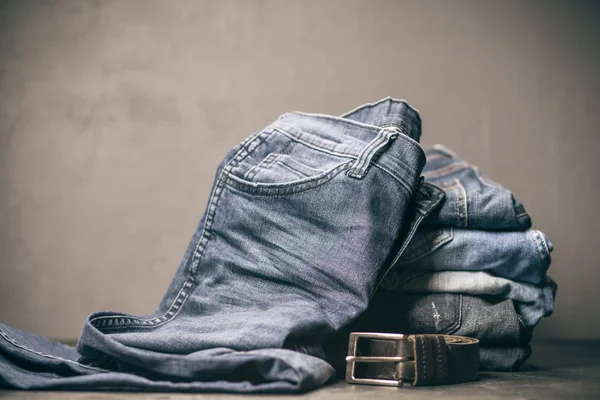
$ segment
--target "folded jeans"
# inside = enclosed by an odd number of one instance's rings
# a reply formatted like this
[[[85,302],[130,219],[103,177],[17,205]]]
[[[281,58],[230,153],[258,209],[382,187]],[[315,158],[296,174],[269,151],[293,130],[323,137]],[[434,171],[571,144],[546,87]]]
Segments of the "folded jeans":
[[[550,316],[553,311],[557,287],[555,282],[548,276],[545,277],[542,286],[516,282],[481,271],[448,271],[432,272],[406,268],[394,268],[386,276],[382,283],[382,289],[408,294],[452,293],[476,296],[488,296],[497,300],[506,299],[512,299],[517,312],[522,318],[526,326],[531,329],[544,317]]]
[[[536,230],[520,231],[487,231],[446,227],[427,227],[422,226],[415,233],[397,264],[397,268],[408,268],[432,271],[487,271],[497,276],[518,282],[540,285],[544,282],[546,272],[550,265],[551,259],[550,253],[553,249],[552,244],[542,232]]]
[[[485,297],[446,293],[421,295],[413,294],[403,294],[381,290],[374,297],[368,309],[355,322],[356,329],[387,332],[395,332],[407,334],[442,334],[464,336],[478,339],[482,346],[513,345],[519,345],[528,344],[531,339],[531,330],[526,327],[520,316],[516,311],[512,300],[495,300],[490,297]]]
[[[348,333],[353,332],[372,332],[414,334],[439,334],[471,337],[479,340],[481,349],[485,348],[500,349],[525,348],[531,340],[531,330],[527,328],[515,310],[512,300],[495,301],[489,298],[456,294],[431,294],[421,295],[401,294],[383,290],[379,290],[372,300],[367,310],[358,318],[325,342],[325,349],[327,358],[337,371],[339,376],[343,370],[343,362],[348,343]],[[494,351],[493,363],[483,358],[479,365],[482,371],[504,371],[513,370],[525,360],[522,355],[508,349],[504,360],[501,352]]]
[[[425,150],[427,161],[422,174],[426,182],[434,184],[444,190],[446,197],[441,206],[435,210],[425,222],[425,225],[442,225],[463,228],[489,230],[524,230],[531,227],[531,220],[522,203],[514,198],[513,194],[507,189],[482,173],[479,168],[461,159],[450,150],[439,144]]]
[[[530,356],[532,352],[530,345],[523,345],[521,346],[500,346],[490,347],[480,346],[480,371],[511,372],[518,371]]]

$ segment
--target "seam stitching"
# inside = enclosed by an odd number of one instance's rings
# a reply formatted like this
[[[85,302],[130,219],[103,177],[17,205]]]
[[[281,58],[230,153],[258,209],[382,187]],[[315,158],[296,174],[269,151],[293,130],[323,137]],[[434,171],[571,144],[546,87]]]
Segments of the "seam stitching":
[[[95,328],[106,328],[111,329],[129,327],[133,325],[148,327],[155,327],[173,318],[178,313],[193,290],[185,291],[195,286],[195,273],[211,235],[210,231],[220,196],[228,176],[230,170],[245,158],[261,143],[270,135],[273,133],[273,130],[261,130],[250,136],[243,141],[240,148],[232,158],[222,170],[218,178],[207,207],[207,211],[202,231],[197,244],[191,258],[191,264],[187,269],[187,277],[179,292],[165,313],[159,317],[145,319],[134,317],[124,317],[104,316],[91,319],[90,322]]]
[[[299,180],[283,184],[275,184],[275,186],[260,186],[244,180],[234,175],[228,175],[228,181],[226,184],[228,187],[243,193],[249,193],[255,195],[271,196],[284,195],[289,195],[312,189],[320,186],[324,183],[332,179],[342,171],[348,169],[350,160],[319,176],[311,177],[305,181]]]
[[[310,175],[306,175],[306,174],[283,162],[280,159],[273,163],[281,166],[281,167],[301,176],[305,178],[310,177],[312,177]]]
[[[62,361],[74,364],[83,368],[95,371],[102,372],[110,372],[107,370],[95,367],[88,366],[84,364],[79,363],[75,361],[66,359],[56,356],[45,354],[29,348],[23,345],[18,343],[8,336],[8,334],[0,329],[0,335],[7,341],[16,347],[29,352],[35,354],[39,355],[43,357]]]
[[[440,341],[438,336],[436,334],[435,339],[438,351],[437,357],[438,363],[438,374],[437,372],[438,378],[441,378],[443,376],[442,365],[442,354]]]
[[[350,159],[354,160],[358,157],[350,154],[340,153],[329,150],[318,145],[307,141],[295,136],[295,135],[288,132],[279,127],[275,126],[274,125],[273,129],[288,137],[313,149],[327,154]],[[385,167],[381,165],[376,162],[371,161],[372,165],[384,171],[398,181],[402,185],[406,188],[410,195],[412,196],[413,190],[409,183],[389,170]]]
[[[260,169],[263,169],[267,167],[272,164],[274,160],[278,159],[278,154],[276,153],[271,153],[260,162],[251,168],[243,175],[244,179],[251,180],[256,176]]]
[[[427,367],[426,360],[424,340],[424,338],[421,338],[420,342],[422,350],[423,370],[422,368],[423,373],[423,377],[425,381],[427,379],[427,375],[426,368]]]
[[[424,171],[422,174],[424,177],[428,177],[432,178],[435,177],[439,178],[454,172],[471,166],[469,164],[463,161],[459,161],[461,162],[456,162],[446,166],[433,170]]]
[[[358,155],[355,163],[352,167],[352,171],[358,173],[360,169],[362,169],[364,163],[369,159],[370,153],[372,148],[376,148],[382,140],[383,136],[381,132],[373,140],[368,143]]]
[[[374,139],[359,153],[358,158],[349,173],[351,176],[358,177],[363,177],[367,170],[369,164],[371,160],[375,153],[385,145],[390,139],[386,133],[388,133],[382,129]]]

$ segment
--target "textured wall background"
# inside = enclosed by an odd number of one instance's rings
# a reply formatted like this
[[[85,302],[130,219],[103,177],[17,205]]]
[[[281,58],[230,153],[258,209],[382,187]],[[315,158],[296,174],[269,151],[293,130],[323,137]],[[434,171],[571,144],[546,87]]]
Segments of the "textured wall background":
[[[55,338],[77,338],[85,315],[101,309],[150,314],[164,293],[205,206],[216,167],[226,150],[288,109],[339,114],[358,105],[389,95],[406,99],[420,110],[424,123],[423,144],[444,143],[514,191],[533,217],[535,226],[548,234],[555,246],[551,274],[560,285],[555,316],[540,325],[537,338],[600,338],[600,325],[595,308],[600,302],[598,258],[598,206],[597,154],[600,143],[600,4],[593,1],[217,1],[0,1],[0,321]]]

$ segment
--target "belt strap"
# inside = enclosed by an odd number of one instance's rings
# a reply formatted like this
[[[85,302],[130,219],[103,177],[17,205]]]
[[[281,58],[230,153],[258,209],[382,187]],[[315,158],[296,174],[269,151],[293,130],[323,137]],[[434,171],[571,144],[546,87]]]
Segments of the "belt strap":
[[[350,334],[347,362],[346,379],[347,383],[369,384],[391,386],[401,386],[407,382],[414,386],[447,384],[473,381],[478,379],[479,369],[479,340],[468,337],[449,335],[422,334],[412,335],[377,333],[366,333],[361,332]]]

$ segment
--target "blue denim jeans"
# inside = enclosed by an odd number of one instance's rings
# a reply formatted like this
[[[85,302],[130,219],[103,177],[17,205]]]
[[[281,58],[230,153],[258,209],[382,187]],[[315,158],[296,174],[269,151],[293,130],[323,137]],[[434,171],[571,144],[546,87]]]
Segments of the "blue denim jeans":
[[[516,282],[530,284],[540,287],[548,286],[546,272],[551,262],[550,254],[554,247],[544,233],[536,230],[516,231],[492,231],[458,228],[444,225],[434,226],[426,223],[434,212],[445,204],[446,194],[440,187],[424,181],[413,197],[401,236],[401,256],[388,276],[385,280],[389,282],[398,273],[405,270],[419,270],[425,272],[448,271],[486,271],[504,279]]]
[[[531,219],[520,202],[516,200],[510,191],[487,177],[475,166],[459,158],[447,148],[437,145],[425,150],[427,161],[422,174],[428,188],[423,192],[425,196],[415,196],[412,209],[418,210],[412,229],[403,231],[405,248],[397,266],[433,271],[455,270],[460,271],[488,271],[498,276],[514,281],[542,285],[550,262],[551,243],[543,233],[533,230],[525,230],[531,228]],[[378,121],[384,123],[390,104],[384,100],[347,112],[343,117],[363,123]]]
[[[344,354],[348,341],[348,333],[352,331],[407,333],[450,334],[473,337],[480,340],[480,371],[514,371],[526,360],[530,353],[529,344],[531,337],[531,330],[527,328],[516,311],[512,300],[499,300],[487,297],[445,293],[441,294],[426,294],[412,295],[379,290],[366,311],[342,332],[328,342],[325,348],[329,359],[339,373],[343,371]]]
[[[485,296],[499,300],[509,299],[514,301],[515,308],[525,324],[530,329],[534,328],[541,319],[551,315],[554,309],[554,304],[557,286],[555,282],[547,275],[542,286],[521,283],[494,276],[486,272],[478,271],[453,271],[431,272],[406,268],[395,268],[387,275],[382,283],[384,289],[407,294],[455,293],[460,294],[467,294],[473,296]]]
[[[532,352],[531,346],[527,345],[522,345],[518,346],[504,346],[482,347],[480,349],[480,366],[486,371],[492,371],[511,372],[518,371],[524,363],[530,356]]]
[[[427,162],[422,174],[426,182],[434,184],[442,189],[445,193],[446,197],[442,205],[434,210],[424,224],[431,225],[444,225],[462,228],[490,230],[524,230],[531,227],[531,220],[522,203],[514,198],[511,192],[485,175],[475,166],[459,158],[449,148],[439,145],[426,149]]]
[[[418,230],[412,238],[397,265],[400,268],[409,268],[433,271],[487,271],[497,276],[510,280],[538,285],[542,285],[551,262],[550,252],[554,249],[552,244],[544,234],[537,230],[517,231],[488,231],[446,227],[425,226]]]
[[[395,288],[402,293],[419,293],[418,301],[395,301],[380,290],[366,313],[343,334],[328,342],[329,358],[339,371],[343,366],[338,364],[345,350],[345,335],[352,330],[434,333],[452,333],[477,337],[482,340],[480,351],[482,371],[510,371],[518,369],[531,353],[528,343],[532,329],[542,317],[550,315],[553,309],[556,285],[545,273],[549,265],[552,245],[546,236],[538,231],[524,231],[531,227],[531,221],[522,204],[504,187],[485,176],[477,167],[460,159],[449,150],[438,144],[425,150],[428,159],[423,171],[424,181],[414,196],[401,236],[401,259],[382,282],[382,288]],[[377,118],[377,108],[383,115],[387,106],[379,102],[370,105],[368,115],[365,107],[348,112],[343,117],[369,123],[370,118]],[[436,301],[430,301],[426,293],[440,293]],[[377,312],[377,301],[382,295],[386,300],[380,301],[382,312]],[[438,325],[431,319],[431,315],[437,315]],[[471,294],[478,297],[462,296],[458,293]],[[437,304],[437,313],[429,304]],[[457,299],[463,299],[457,307]],[[490,271],[498,276],[482,271]]]
[[[208,204],[172,282],[154,314],[142,317],[117,312],[98,312],[87,317],[76,350],[0,324],[0,380],[4,386],[27,389],[92,389],[266,392],[297,392],[317,387],[335,375],[331,366],[324,359],[322,341],[364,312],[383,275],[397,260],[402,244],[398,240],[411,199],[418,187],[426,156],[418,143],[421,123],[417,112],[404,102],[385,98],[378,106],[355,110],[369,122],[354,121],[346,118],[297,112],[285,114],[229,151],[218,168]]]
[[[479,339],[482,347],[501,346],[517,346],[527,344],[531,341],[531,332],[525,325],[517,313],[512,300],[497,300],[488,297],[474,296],[447,293],[433,294],[403,294],[379,290],[369,307],[362,317],[379,331],[388,332],[417,333],[430,333],[451,334],[471,337]]]

